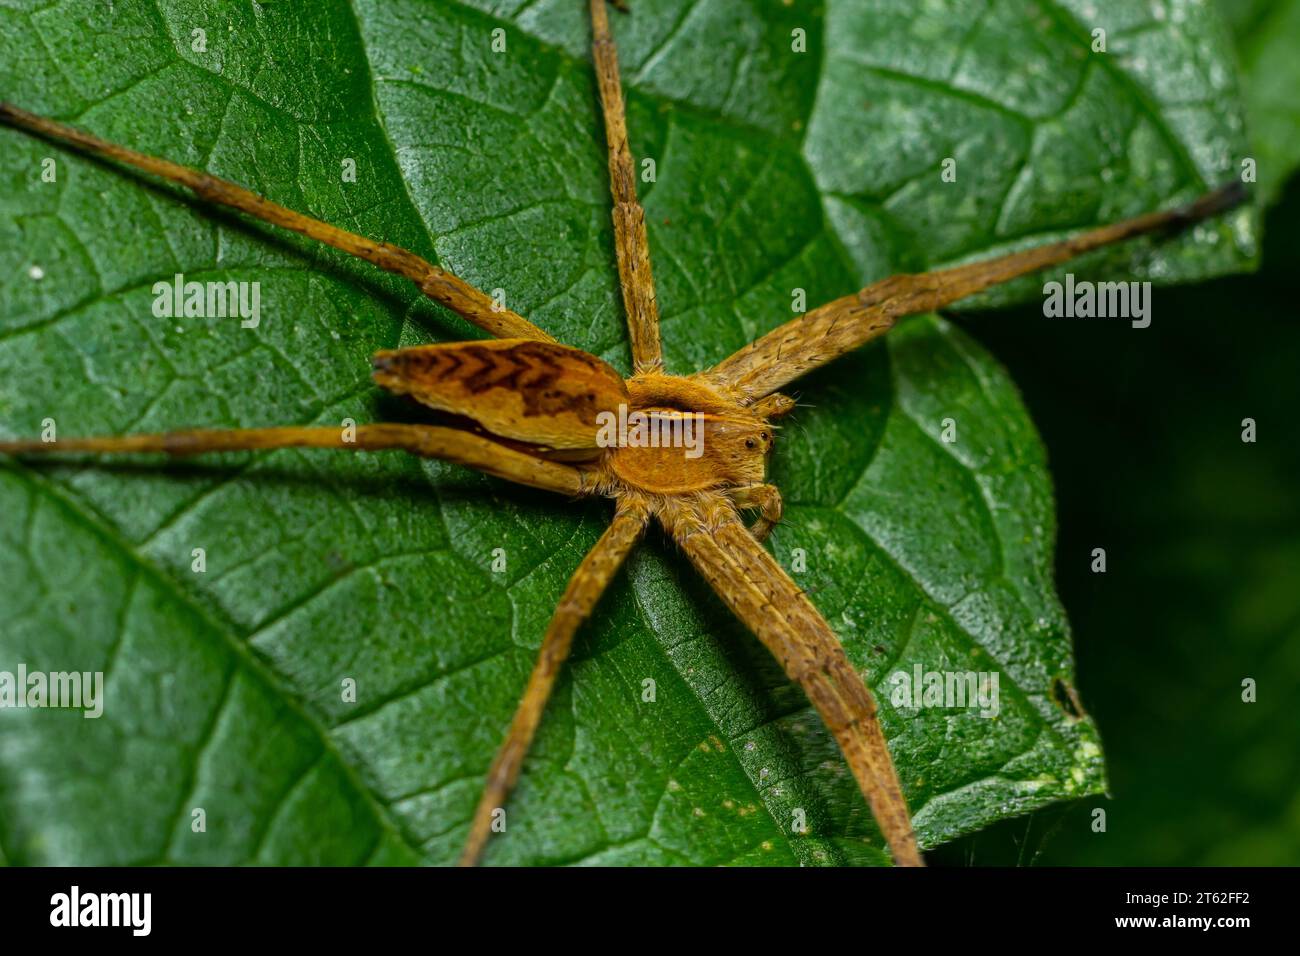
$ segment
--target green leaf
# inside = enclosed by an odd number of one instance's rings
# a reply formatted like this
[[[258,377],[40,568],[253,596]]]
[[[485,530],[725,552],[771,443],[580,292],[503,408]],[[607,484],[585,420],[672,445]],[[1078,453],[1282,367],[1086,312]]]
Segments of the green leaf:
[[[1300,0],[1219,0],[1234,29],[1243,77],[1244,97],[1257,166],[1261,204],[1270,204],[1278,198],[1287,179],[1300,165],[1300,105],[1295,92],[1300,83],[1300,59],[1296,55],[1296,43],[1300,33]]]
[[[605,503],[569,504],[435,462],[290,451],[175,467],[150,464],[0,468],[0,669],[106,671],[105,715],[19,709],[0,714],[0,848],[11,863],[451,862],[562,586],[607,519]],[[1221,23],[1199,6],[1155,19],[1142,2],[1107,4],[1107,54],[1090,53],[1093,7],[1083,2],[751,4],[647,1],[616,18],[634,154],[656,159],[656,182],[643,184],[669,367],[683,373],[715,361],[788,317],[796,287],[815,305],[892,272],[996,253],[1196,195],[1235,173],[1241,127]],[[282,203],[438,260],[566,341],[628,366],[614,267],[605,163],[581,4],[563,0],[480,3],[401,0],[223,5],[163,1],[10,5],[0,10],[0,89],[9,101],[245,184]],[[811,594],[876,692],[922,843],[930,846],[1034,807],[1104,789],[1096,728],[1070,711],[1071,636],[1052,584],[1053,504],[1042,447],[1005,371],[971,339],[930,316],[799,384],[807,405],[782,432],[771,468],[790,505],[774,551]],[[31,436],[51,417],[62,434],[372,420],[404,412],[368,384],[368,354],[379,347],[471,336],[470,327],[371,268],[9,131],[0,132],[0,429]],[[796,688],[654,533],[581,634],[488,861],[634,863],[879,863],[879,835],[829,736]],[[1074,269],[1184,281],[1246,266],[1254,249],[1254,214],[1242,210],[1172,243],[1131,245]],[[154,317],[152,286],[180,272],[188,279],[261,282],[261,323]],[[890,675],[924,671],[997,671],[1000,712],[890,706]],[[947,157],[957,159],[957,182],[939,179]],[[793,30],[806,30],[807,53],[791,50]],[[58,182],[41,181],[45,157],[54,158]],[[791,833],[800,807],[810,832]]]

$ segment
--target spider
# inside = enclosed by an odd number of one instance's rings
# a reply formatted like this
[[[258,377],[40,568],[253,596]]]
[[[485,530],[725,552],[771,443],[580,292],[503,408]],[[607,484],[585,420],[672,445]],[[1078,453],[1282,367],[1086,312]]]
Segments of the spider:
[[[886,333],[904,316],[936,310],[974,293],[1133,236],[1178,230],[1232,208],[1246,199],[1241,183],[1229,184],[1183,207],[1154,212],[1009,255],[926,273],[896,275],[797,316],[710,368],[685,376],[665,373],[644,212],[637,199],[617,57],[604,0],[589,0],[593,59],[608,148],[616,257],[634,369],[627,379],[597,357],[565,345],[453,274],[399,247],[357,235],[289,210],[229,181],[112,143],[0,102],[0,122],[188,187],[200,198],[321,241],[414,282],[420,291],[496,338],[380,351],[372,361],[375,382],[446,415],[449,423],[199,430],[123,436],[0,442],[0,453],[23,455],[53,452],[193,454],[298,447],[361,451],[393,450],[454,462],[516,483],[576,498],[598,496],[613,501],[613,520],[573,574],[548,625],[534,669],[485,782],[460,862],[476,864],[514,785],[576,632],[652,521],[659,523],[725,604],[763,643],[805,693],[836,740],[897,865],[923,865],[906,803],[870,692],[821,614],[761,543],[782,516],[782,495],[763,479],[778,420],[795,406],[779,388]],[[700,428],[700,444],[599,440],[602,421],[635,414],[658,426],[692,424]],[[759,516],[747,527],[740,513],[753,510]]]

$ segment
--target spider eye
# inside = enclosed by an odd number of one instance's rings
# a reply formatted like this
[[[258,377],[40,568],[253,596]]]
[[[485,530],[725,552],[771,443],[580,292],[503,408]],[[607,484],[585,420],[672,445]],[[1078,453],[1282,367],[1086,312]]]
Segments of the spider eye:
[[[764,441],[769,441],[769,434],[765,431],[760,434],[760,438]]]
[[[746,449],[754,449],[756,444],[753,439],[746,439],[745,444]]]

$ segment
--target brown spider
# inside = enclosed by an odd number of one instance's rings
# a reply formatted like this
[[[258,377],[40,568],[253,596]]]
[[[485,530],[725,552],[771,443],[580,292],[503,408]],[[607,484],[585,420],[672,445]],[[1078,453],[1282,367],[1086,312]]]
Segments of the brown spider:
[[[614,519],[571,578],[545,634],[538,659],[504,742],[491,767],[460,862],[470,865],[479,859],[496,815],[511,791],[573,637],[653,517],[662,525],[729,608],[754,632],[806,694],[836,739],[898,865],[922,865],[907,806],[876,713],[874,699],[821,614],[760,543],[782,515],[781,496],[763,477],[774,434],[769,421],[789,412],[795,404],[776,389],[889,331],[900,317],[937,309],[992,286],[1133,236],[1184,227],[1243,202],[1241,184],[1229,185],[1181,208],[1146,215],[1007,256],[923,274],[894,276],[796,317],[711,368],[689,376],[667,375],[662,368],[658,317],[643,211],[637,199],[617,59],[603,0],[590,0],[595,68],[607,137],[617,259],[635,370],[626,381],[601,359],[562,344],[461,279],[403,249],[371,240],[291,211],[225,180],[106,142],[69,127],[0,103],[0,121],[184,185],[202,198],[324,242],[413,281],[423,293],[499,339],[382,351],[373,359],[376,383],[455,417],[456,425],[374,424],[347,429],[299,427],[188,431],[115,437],[0,442],[0,453],[27,454],[53,451],[187,455],[216,451],[308,447],[371,451],[396,450],[458,463],[522,484],[575,497],[596,495],[614,499]],[[603,416],[637,414],[653,427],[698,425],[701,442],[694,448],[658,442],[599,441]],[[740,519],[746,508],[760,513],[749,529]]]

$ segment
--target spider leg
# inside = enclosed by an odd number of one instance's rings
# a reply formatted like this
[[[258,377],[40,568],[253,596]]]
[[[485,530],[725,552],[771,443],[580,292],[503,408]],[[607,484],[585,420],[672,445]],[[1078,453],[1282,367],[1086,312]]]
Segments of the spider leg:
[[[576,629],[588,618],[601,595],[648,524],[648,513],[643,505],[633,499],[622,499],[613,521],[579,566],[570,580],[546,631],[537,660],[504,741],[493,761],[459,862],[463,867],[476,864],[490,835],[494,814],[503,807],[518,778],[523,759],[529,748],[561,667],[569,654]]]
[[[776,486],[769,484],[755,484],[735,487],[726,490],[726,495],[738,509],[757,509],[761,515],[749,529],[755,540],[761,542],[765,540],[775,526],[780,522],[783,512],[783,500]]]
[[[269,428],[194,430],[122,436],[60,439],[48,443],[38,440],[0,441],[0,454],[20,456],[83,452],[100,454],[163,453],[177,457],[213,452],[274,449],[292,447],[323,448],[353,451],[401,450],[421,457],[435,458],[457,463],[519,484],[573,496],[591,493],[586,476],[579,469],[522,452],[469,432],[437,426],[397,424],[375,424],[346,427],[273,427]]]
[[[616,47],[609,29],[605,0],[590,0],[593,39],[592,48],[609,152],[609,166],[617,260],[628,325],[635,373],[659,371],[662,367],[658,311],[652,274],[644,210],[637,200],[634,162],[628,146],[625,114]]]
[[[889,751],[877,719],[875,699],[845,655],[835,634],[806,596],[744,527],[730,502],[719,496],[695,504],[671,500],[662,505],[658,515],[689,559],[717,594],[779,660],[787,674],[800,685],[836,740],[884,836],[897,865],[924,865],[917,847],[909,813]]]
[[[753,402],[801,376],[888,332],[903,316],[935,310],[990,287],[1069,260],[1087,252],[1145,234],[1179,230],[1236,207],[1247,198],[1243,185],[1235,181],[1185,206],[1144,215],[1084,232],[1071,238],[999,257],[926,273],[895,275],[810,311],[782,325],[737,352],[699,376],[714,387],[727,392],[745,403]]]
[[[524,338],[550,342],[555,340],[526,319],[496,304],[489,296],[457,276],[400,247],[360,236],[278,205],[241,186],[194,169],[113,144],[75,128],[0,102],[0,121],[50,140],[60,141],[89,154],[113,160],[189,188],[201,199],[236,210],[257,219],[308,236],[412,281],[422,293],[493,335],[504,338]]]
[[[754,402],[751,408],[758,417],[768,420],[783,417],[789,414],[797,407],[796,399],[781,393],[773,392]]]

